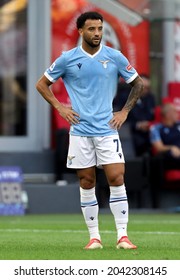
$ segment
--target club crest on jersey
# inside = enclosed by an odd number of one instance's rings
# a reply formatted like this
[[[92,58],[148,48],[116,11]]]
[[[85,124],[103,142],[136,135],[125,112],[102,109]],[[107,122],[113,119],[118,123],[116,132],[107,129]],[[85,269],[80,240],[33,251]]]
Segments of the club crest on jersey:
[[[108,60],[104,60],[106,61],[100,60],[99,59],[100,64],[101,62],[103,66],[106,70],[107,66],[107,63],[110,61]]]

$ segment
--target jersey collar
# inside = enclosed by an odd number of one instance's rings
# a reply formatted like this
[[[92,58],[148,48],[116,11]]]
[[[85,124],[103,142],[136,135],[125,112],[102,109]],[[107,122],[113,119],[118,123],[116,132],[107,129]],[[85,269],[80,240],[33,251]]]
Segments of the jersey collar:
[[[100,48],[99,49],[96,53],[92,55],[85,51],[82,47],[82,46],[81,44],[80,48],[82,51],[84,53],[88,56],[93,58],[94,57],[97,55],[98,55],[102,48],[102,44],[100,44]]]

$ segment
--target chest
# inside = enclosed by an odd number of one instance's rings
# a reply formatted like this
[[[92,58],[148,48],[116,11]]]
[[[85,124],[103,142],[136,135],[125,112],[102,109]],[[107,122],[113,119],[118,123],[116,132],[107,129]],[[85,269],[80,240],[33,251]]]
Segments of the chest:
[[[102,78],[109,78],[113,77],[118,74],[118,70],[116,64],[111,60],[107,58],[100,57],[98,58],[93,58],[83,57],[81,58],[76,58],[75,60],[71,61],[67,64],[66,71],[66,75],[64,75],[68,78],[69,77],[75,79],[93,79],[97,80],[101,77]]]

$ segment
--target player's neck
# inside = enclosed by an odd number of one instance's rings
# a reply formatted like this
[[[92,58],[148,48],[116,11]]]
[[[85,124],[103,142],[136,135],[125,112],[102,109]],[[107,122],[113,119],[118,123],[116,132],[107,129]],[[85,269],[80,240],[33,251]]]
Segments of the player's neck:
[[[100,47],[100,45],[96,47],[92,47],[84,43],[84,45],[82,42],[82,46],[83,50],[91,55],[93,55],[97,52],[99,51]]]

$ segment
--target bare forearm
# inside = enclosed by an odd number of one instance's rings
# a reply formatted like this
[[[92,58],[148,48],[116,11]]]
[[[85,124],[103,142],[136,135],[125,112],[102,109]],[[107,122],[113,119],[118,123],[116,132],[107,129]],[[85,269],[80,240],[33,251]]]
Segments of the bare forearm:
[[[79,119],[80,117],[78,113],[77,113],[70,107],[65,106],[61,103],[58,100],[53,93],[50,88],[50,86],[52,83],[44,76],[42,76],[39,80],[36,85],[36,88],[38,91],[46,101],[56,109],[63,118],[71,124],[75,124],[79,123]]]
[[[123,108],[125,110],[129,113],[129,112],[135,105],[137,101],[141,96],[143,92],[143,83],[142,79],[138,77],[131,90],[127,100]]]
[[[175,153],[178,152],[180,152],[180,150],[177,146],[173,145],[166,145],[160,141],[156,142],[153,144],[154,149],[159,153],[168,152],[166,151],[171,151]]]
[[[155,148],[156,152],[161,153],[169,151],[171,148],[171,146],[162,144],[160,145],[154,144],[154,150]]]
[[[55,108],[58,109],[61,105],[61,104],[54,95],[50,88],[48,87],[50,86],[44,83],[41,83],[41,81],[38,81],[36,85],[36,88],[38,91],[47,102]]]

